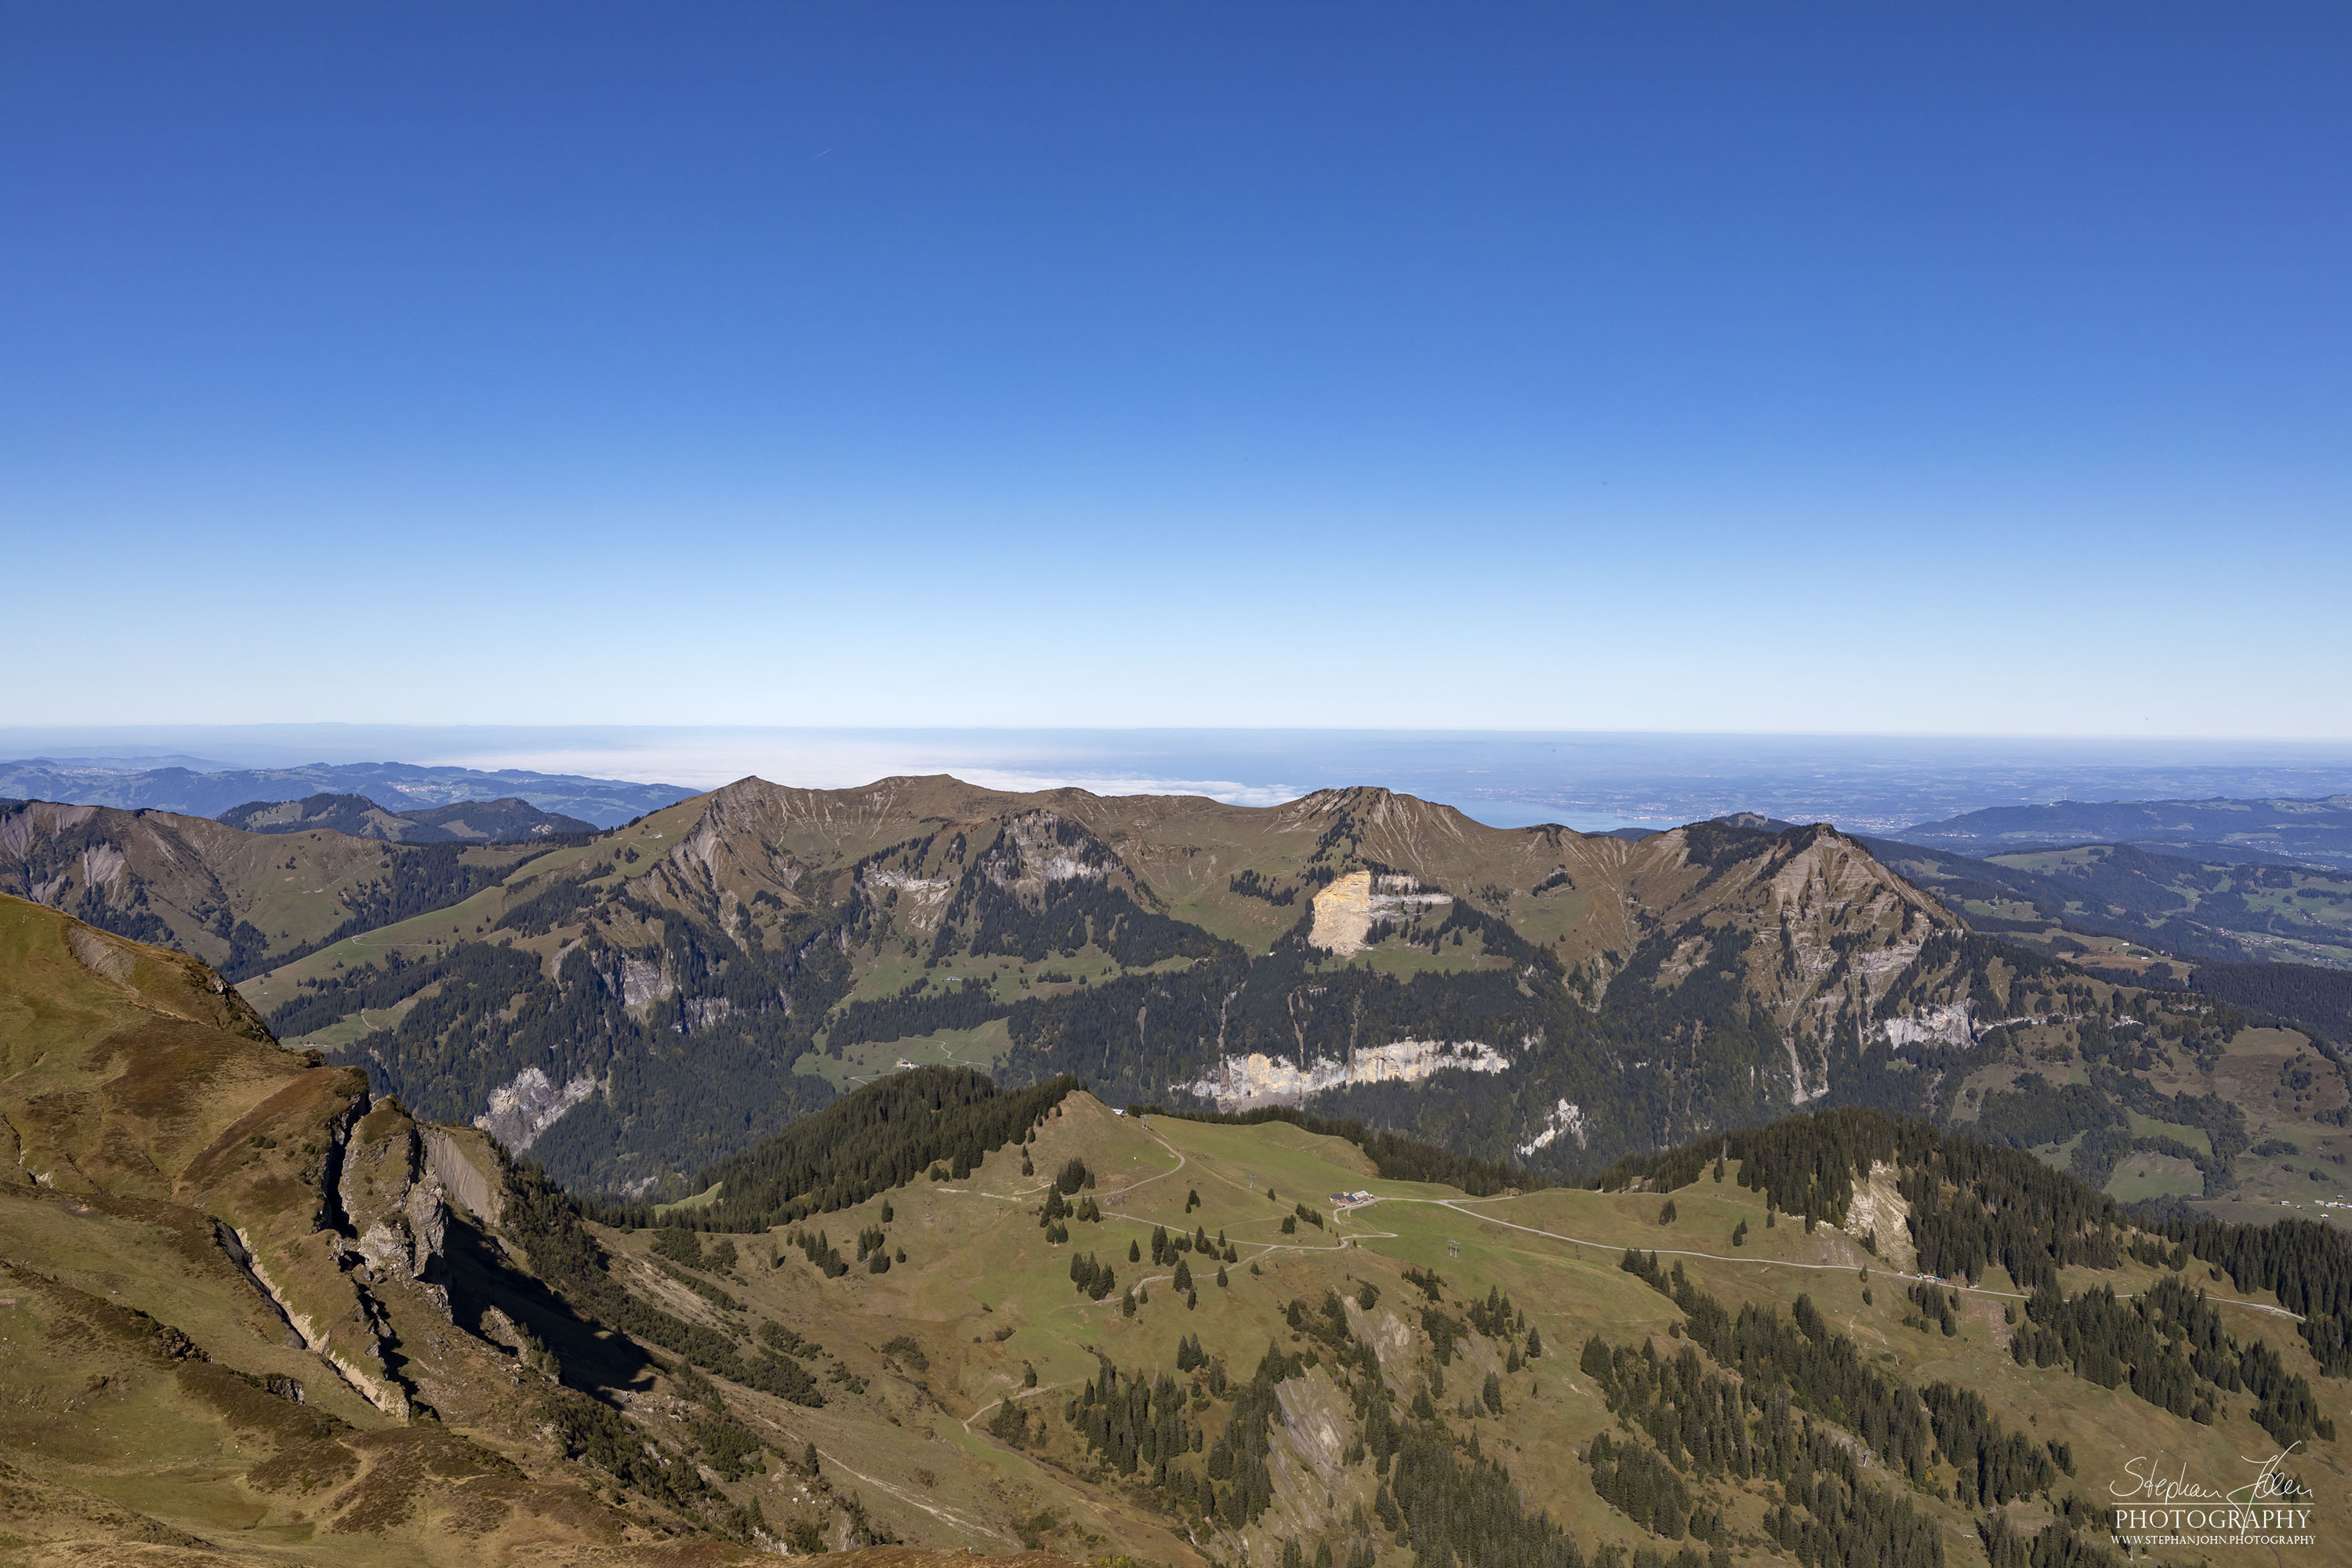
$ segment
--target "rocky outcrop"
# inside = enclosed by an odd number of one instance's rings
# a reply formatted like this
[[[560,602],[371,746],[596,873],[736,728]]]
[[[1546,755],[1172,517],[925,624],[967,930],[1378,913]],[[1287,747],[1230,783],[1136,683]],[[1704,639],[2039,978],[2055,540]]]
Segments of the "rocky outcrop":
[[[1897,1190],[1894,1167],[1885,1162],[1874,1162],[1865,1179],[1854,1183],[1847,1215],[1841,1228],[1859,1240],[1874,1237],[1878,1257],[1898,1271],[1910,1271],[1916,1261],[1908,1225],[1909,1205]]]
[[[536,1139],[572,1108],[595,1095],[602,1089],[598,1079],[583,1075],[559,1086],[539,1067],[524,1068],[509,1085],[491,1090],[487,1110],[474,1118],[471,1125],[488,1133],[513,1153],[526,1152]]]
[[[1223,1058],[1198,1080],[1171,1085],[1171,1089],[1213,1100],[1221,1109],[1294,1101],[1310,1094],[1357,1085],[1419,1081],[1443,1071],[1499,1073],[1509,1069],[1513,1061],[1482,1041],[1403,1041],[1356,1050],[1344,1061],[1321,1057],[1306,1065],[1258,1053]]]
[[[131,985],[135,969],[135,959],[129,948],[87,926],[76,924],[68,931],[68,947],[77,960],[94,973],[122,985]]]
[[[1893,1048],[1898,1051],[1914,1045],[1931,1042],[1964,1047],[1974,1042],[1975,1035],[1971,1023],[1969,1004],[1965,1000],[1948,1005],[1937,1004],[1919,1008],[1909,1015],[1885,1018],[1879,1026],[1880,1036]]]
[[[1411,876],[1358,870],[1340,876],[1315,896],[1309,943],[1342,957],[1362,951],[1374,922],[1382,920],[1410,920],[1429,910],[1452,903],[1449,894],[1425,889]]]
[[[489,1149],[479,1147],[481,1141],[444,1127],[425,1127],[421,1130],[426,1173],[457,1203],[479,1220],[495,1225],[503,1215],[503,1199],[495,1157]]]
[[[240,1228],[234,1233],[248,1261],[249,1273],[310,1350],[330,1364],[355,1390],[385,1415],[405,1419],[413,1412],[407,1392],[391,1376],[384,1364],[383,1321],[362,1292],[353,1320],[363,1330],[373,1354],[355,1357],[316,1316],[299,1308],[254,1249],[250,1235]]]
[[[1121,867],[1114,852],[1097,840],[1051,811],[1034,811],[1008,819],[1002,839],[979,863],[982,873],[1009,890],[1034,897],[1047,883],[1076,880],[1103,880]]]
[[[1391,1310],[1382,1306],[1367,1312],[1354,1297],[1341,1297],[1353,1339],[1370,1347],[1379,1360],[1382,1380],[1391,1392],[1402,1396],[1410,1391],[1410,1376],[1415,1373],[1416,1346],[1412,1329]]]
[[[669,995],[677,987],[664,963],[644,958],[615,954],[612,968],[599,973],[606,989],[627,1007],[634,1007]]]
[[[1527,1142],[1517,1147],[1517,1152],[1523,1158],[1532,1155],[1565,1137],[1571,1137],[1580,1149],[1589,1146],[1588,1122],[1580,1107],[1563,1098],[1546,1116],[1542,1128]]]
[[[942,877],[927,878],[903,870],[874,868],[863,872],[862,884],[870,898],[887,901],[896,895],[895,908],[903,911],[908,924],[921,930],[934,930],[957,885],[953,879]]]

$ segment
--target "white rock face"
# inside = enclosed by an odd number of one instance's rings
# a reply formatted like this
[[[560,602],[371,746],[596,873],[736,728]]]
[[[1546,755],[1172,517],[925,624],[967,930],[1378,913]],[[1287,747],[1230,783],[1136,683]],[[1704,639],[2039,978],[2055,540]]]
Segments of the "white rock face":
[[[359,1237],[358,1251],[372,1268],[383,1270],[396,1261],[404,1274],[411,1254],[412,1242],[409,1235],[385,1221],[379,1220]]]
[[[1544,1128],[1527,1143],[1517,1146],[1517,1152],[1523,1157],[1530,1156],[1565,1136],[1572,1137],[1580,1149],[1587,1147],[1589,1122],[1579,1106],[1562,1098],[1552,1110],[1547,1113]]]
[[[620,975],[620,991],[625,1006],[634,1006],[668,995],[676,987],[667,972],[665,966],[647,960],[634,957],[624,960]]]
[[[1406,1379],[1415,1372],[1415,1344],[1412,1331],[1390,1308],[1381,1307],[1368,1314],[1353,1295],[1341,1296],[1354,1340],[1371,1345],[1380,1362],[1383,1380],[1392,1391],[1402,1394],[1408,1385]]]
[[[1170,1087],[1214,1100],[1221,1109],[1295,1100],[1307,1094],[1360,1084],[1420,1081],[1440,1071],[1503,1072],[1513,1063],[1485,1042],[1407,1041],[1355,1051],[1347,1062],[1321,1057],[1307,1065],[1259,1053],[1226,1057],[1200,1079]]]
[[[1875,1232],[1879,1257],[1895,1268],[1907,1272],[1916,1266],[1916,1255],[1908,1226],[1908,1205],[1896,1189],[1895,1169],[1885,1162],[1874,1162],[1867,1177],[1855,1183],[1843,1230],[1859,1240]]]
[[[1314,916],[1309,942],[1342,957],[1361,951],[1373,921],[1382,918],[1410,919],[1427,909],[1453,902],[1450,894],[1423,890],[1412,877],[1388,874],[1375,879],[1371,871],[1360,870],[1343,875],[1316,895],[1313,900]]]
[[[491,1091],[488,1111],[473,1120],[473,1125],[489,1133],[516,1154],[526,1151],[536,1138],[571,1109],[598,1092],[602,1086],[593,1078],[581,1076],[558,1088],[541,1068],[525,1068],[510,1084]]]
[[[869,897],[879,900],[893,890],[899,895],[900,906],[912,924],[924,929],[934,928],[957,883],[947,878],[922,878],[901,870],[868,869],[863,879]]]
[[[1328,1384],[1318,1379],[1292,1378],[1276,1386],[1282,1416],[1283,1435],[1298,1467],[1297,1491],[1311,1505],[1318,1492],[1328,1497],[1348,1481],[1343,1459],[1351,1427]]]
[[[1908,1016],[1889,1017],[1881,1024],[1881,1033],[1891,1047],[1900,1050],[1916,1043],[1937,1042],[1963,1047],[1975,1042],[1969,1005],[1965,1001],[1953,1005],[1931,1005]]]

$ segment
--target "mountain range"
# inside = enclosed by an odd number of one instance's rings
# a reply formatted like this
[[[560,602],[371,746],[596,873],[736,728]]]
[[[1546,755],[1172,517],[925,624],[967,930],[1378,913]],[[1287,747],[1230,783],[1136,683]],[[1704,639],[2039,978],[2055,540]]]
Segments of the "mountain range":
[[[688,1196],[699,1172],[856,1087],[915,1063],[964,1063],[1016,1087],[1074,1073],[1108,1100],[1237,1111],[1284,1105],[1399,1131],[1473,1159],[1567,1178],[1709,1132],[1817,1106],[1868,1105],[2041,1150],[2099,1186],[2217,1207],[2310,1194],[2345,1142],[2328,996],[2284,964],[2203,994],[2137,983],[2223,983],[2229,964],[2159,964],[2070,905],[2029,930],[2011,868],[1747,816],[1632,837],[1485,826],[1447,807],[1378,790],[1329,791],[1265,809],[1190,797],[996,793],[940,775],[815,792],[745,780],[601,835],[520,845],[392,844],[316,828],[268,836],[168,814],[30,804],[0,812],[0,886],[135,939],[170,942],[223,967],[278,1033],[356,1067],[424,1116],[484,1129],[573,1188],[654,1200]]]
[[[593,833],[596,826],[582,819],[541,810],[519,798],[464,802],[398,812],[389,811],[362,795],[323,794],[287,802],[253,802],[219,814],[217,820],[245,831],[280,834],[322,828],[357,837],[407,843],[507,843]]]
[[[398,920],[446,906],[495,881],[548,845],[399,844],[318,828],[285,833],[250,832],[205,818],[156,811],[0,800],[0,890],[68,910],[118,935],[174,946],[238,978]]]
[[[436,1122],[322,1052],[282,1047],[236,992],[194,959],[0,897],[0,1554],[26,1565],[693,1565],[838,1551],[849,1568],[944,1568],[983,1552],[1027,1568],[1081,1563],[1176,1568],[1688,1568],[1868,1562],[1885,1568],[2123,1568],[2122,1532],[2158,1563],[2235,1560],[2171,1538],[2169,1506],[2266,1478],[2261,1532],[2325,1563],[2352,1530],[2340,1444],[2352,1342],[2352,1250],[2332,1227],[2141,1219],[2028,1153],[1857,1107],[1789,1116],[1614,1163],[1575,1186],[1297,1110],[1119,1111],[1065,1076],[1014,1089],[947,1065],[889,1073],[698,1172],[692,1201],[657,1208],[582,1201],[475,1128]],[[859,850],[907,805],[997,806],[944,781],[905,781],[846,801],[740,787],[687,858],[730,888],[727,826],[853,851],[848,876],[916,902],[911,851]],[[1352,795],[1254,823],[1265,863],[1307,870],[1349,840],[1499,873],[1508,858],[1416,806]],[[942,814],[966,860],[1106,892],[1122,872],[1024,801],[1006,834],[978,843],[979,816]],[[2067,997],[2102,1011],[2107,1066],[2217,1027],[2159,995],[2067,978]],[[1738,857],[1698,833],[1698,875],[1738,883],[1750,858],[1871,905],[1882,878],[1820,835]],[[1180,940],[1133,912],[1202,852],[1167,851],[1087,910],[1122,944]],[[686,864],[640,851],[646,921],[696,889]],[[933,931],[1020,933],[952,880]],[[1349,901],[1315,913],[1342,946],[1405,914]],[[1245,837],[1179,804],[1157,840]],[[2299,1094],[2340,1108],[2344,1090],[2302,1041]],[[1979,1121],[1994,1131],[2067,1093],[2042,1087]],[[1680,875],[1648,858],[1612,866],[1613,889]],[[1565,847],[1597,884],[1618,850]],[[1997,952],[1979,984],[1998,993],[2019,983]]]
[[[320,763],[281,768],[200,771],[180,766],[136,767],[93,759],[0,761],[0,797],[167,812],[208,817],[258,802],[295,801],[323,794],[363,796],[394,812],[512,798],[546,812],[567,815],[608,828],[692,795],[684,787],[515,770],[487,770],[406,763]]]
[[[1073,1071],[1114,1098],[1235,1108],[1297,1102],[1423,1133],[1471,1154],[1571,1170],[1845,1092],[1886,1098],[1885,1010],[1940,994],[1967,969],[1962,925],[1837,833],[1701,825],[1634,842],[1551,828],[1491,829],[1448,808],[1377,790],[1328,791],[1268,809],[1185,797],[993,793],[941,775],[823,793],[745,780],[585,845],[550,850],[459,903],[273,967],[242,987],[285,1030],[363,1058],[384,1083],[431,1115],[485,1120],[571,1183],[650,1193],[900,1059],[981,1062],[1016,1083]],[[765,1105],[741,1089],[780,1084]]]

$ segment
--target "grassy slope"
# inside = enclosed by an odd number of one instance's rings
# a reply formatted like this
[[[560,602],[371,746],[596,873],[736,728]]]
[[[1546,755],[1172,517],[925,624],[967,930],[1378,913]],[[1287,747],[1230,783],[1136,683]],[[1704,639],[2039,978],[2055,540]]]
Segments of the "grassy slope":
[[[205,818],[97,807],[62,807],[36,803],[26,816],[35,840],[64,834],[86,836],[120,852],[124,876],[101,882],[101,892],[121,903],[133,885],[144,889],[147,910],[168,929],[173,944],[209,963],[221,963],[229,952],[229,941],[215,929],[213,911],[226,908],[233,922],[248,921],[267,936],[268,952],[285,953],[323,937],[350,918],[344,897],[385,874],[387,845],[321,830],[270,835],[247,833]],[[75,908],[85,892],[89,864],[77,852],[47,873],[64,878],[44,900],[60,908]],[[516,863],[531,853],[530,846],[466,847],[460,854],[467,863],[496,867]]]
[[[636,827],[617,829],[585,845],[568,846],[531,858],[510,881],[486,888],[458,903],[346,939],[241,983],[237,989],[264,1014],[293,996],[304,980],[322,979],[344,968],[378,964],[392,952],[420,955],[466,941],[500,939],[550,958],[561,947],[562,933],[519,940],[510,932],[493,933],[489,926],[507,908],[530,897],[553,878],[570,876],[604,861],[615,862],[614,872],[595,881],[598,887],[617,891],[634,868],[619,858],[634,848],[643,857],[661,853],[664,843],[675,839],[683,805],[650,816]],[[363,1026],[319,1037],[321,1044],[345,1042],[371,1030]],[[520,858],[515,849],[469,849],[463,853]]]
[[[1002,1152],[964,1184],[921,1183],[820,1222],[838,1246],[893,1207],[888,1234],[909,1259],[887,1274],[823,1280],[796,1250],[752,1242],[727,1287],[756,1314],[777,1316],[873,1381],[869,1395],[813,1412],[745,1396],[790,1452],[811,1439],[891,1527],[917,1542],[1001,1550],[1020,1521],[1049,1508],[1062,1521],[1050,1543],[1076,1556],[1114,1549],[1175,1563],[1197,1559],[1129,1500],[1082,1483],[1092,1469],[1061,1420],[1058,1405],[1106,1354],[1122,1367],[1171,1368],[1178,1338],[1192,1333],[1237,1370],[1253,1366],[1268,1340],[1296,1343],[1280,1313],[1288,1300],[1377,1284],[1376,1322],[1422,1300],[1402,1275],[1408,1266],[1442,1273],[1451,1299],[1500,1287],[1527,1310],[1551,1352],[1507,1383],[1505,1416],[1464,1423],[1450,1408],[1486,1369],[1483,1342],[1446,1373],[1448,1424],[1476,1430],[1487,1453],[1506,1459],[1532,1506],[1548,1507],[1584,1541],[1642,1544],[1640,1532],[1596,1498],[1576,1452],[1612,1420],[1575,1368],[1576,1351],[1593,1331],[1621,1342],[1664,1334],[1678,1315],[1667,1301],[1616,1266],[1625,1245],[1676,1249],[1701,1286],[1722,1298],[1788,1307],[1801,1291],[1906,1382],[1956,1381],[1982,1391],[2011,1426],[2074,1444],[2084,1494],[2095,1496],[2135,1454],[2160,1452],[2200,1473],[2236,1475],[2239,1456],[2274,1448],[2237,1398],[2222,1422],[2204,1429],[2059,1372],[2019,1368],[2005,1352],[2004,1275],[1989,1276],[1953,1340],[1905,1329],[1902,1291],[1851,1237],[1787,1219],[1767,1230],[1759,1194],[1704,1180],[1677,1194],[1678,1223],[1660,1228],[1657,1195],[1554,1190],[1492,1201],[1369,1175],[1353,1146],[1276,1123],[1255,1128],[1115,1119],[1081,1095],[1039,1133],[1033,1180]],[[1198,1544],[1218,1559],[1271,1563],[1281,1536],[1326,1528],[1371,1492],[1368,1469],[1341,1488],[1337,1504],[1292,1476],[1261,1528]],[[1223,1290],[1200,1268],[1197,1311],[1167,1288],[1168,1269],[1128,1264],[1126,1246],[1159,1225],[1228,1235],[1244,1258]],[[1075,1225],[1069,1247],[1049,1247],[1027,1213],[1047,1173],[1075,1152],[1098,1171],[1103,1225]],[[1134,1318],[1076,1294],[1066,1273],[1071,1251],[1092,1251],[1150,1297]],[[994,1401],[1034,1401],[1051,1435],[1040,1453],[1014,1453],[984,1433]],[[2229,1308],[2233,1332],[2263,1336],[2325,1390],[2289,1323],[2254,1307]],[[1969,1515],[1923,1501],[1944,1518],[1950,1562],[1982,1562]],[[774,1478],[748,1487],[772,1518],[796,1506],[793,1481]],[[2336,1540],[2352,1527],[2342,1492],[2321,1485],[2321,1527]],[[1300,1198],[1328,1214],[1329,1228],[1283,1235],[1279,1221]],[[2074,1271],[2069,1290],[2108,1280],[2127,1292],[2154,1277],[2137,1266],[2106,1276]],[[1362,1186],[1382,1201],[1331,1216],[1328,1193]],[[1383,1368],[1408,1393],[1424,1372],[1405,1356]],[[719,1322],[729,1317],[673,1289],[671,1305]],[[904,1336],[919,1345],[928,1367],[881,1348]],[[610,1237],[623,1252],[646,1251],[646,1235]],[[1861,1266],[1873,1264],[1874,1303],[1862,1302]],[[2226,1281],[2200,1280],[2219,1299],[2240,1300]],[[1024,1363],[1037,1371],[1037,1392],[1021,1391]],[[1334,1397],[1320,1372],[1299,1386]],[[1744,1218],[1750,1237],[1735,1251],[1728,1236]],[[2315,1462],[2339,1470],[2333,1444]]]
[[[362,1298],[318,1221],[327,1130],[360,1092],[356,1075],[278,1047],[207,972],[178,953],[104,938],[38,905],[0,900],[0,1452],[25,1479],[0,1497],[0,1536],[26,1561],[100,1562],[142,1541],[185,1546],[182,1563],[466,1563],[537,1542],[561,1562],[591,1543],[656,1540],[596,1502],[539,1438],[498,1357],[453,1330],[421,1290],[380,1278]],[[446,1421],[402,1422],[362,1394],[391,1371],[353,1326],[367,1301],[392,1325],[411,1384],[429,1390]],[[351,1373],[341,1374],[300,1339],[214,1239],[216,1219],[241,1230],[286,1306]],[[405,1117],[382,1107],[357,1131],[401,1137]],[[273,1376],[299,1380],[299,1405],[254,1385]],[[199,1352],[173,1352],[166,1325]],[[228,1556],[202,1548],[233,1541]]]

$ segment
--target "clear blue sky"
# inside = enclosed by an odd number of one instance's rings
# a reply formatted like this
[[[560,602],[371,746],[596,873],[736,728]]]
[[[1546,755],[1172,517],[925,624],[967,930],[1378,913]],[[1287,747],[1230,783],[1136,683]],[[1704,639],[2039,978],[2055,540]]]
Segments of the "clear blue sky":
[[[2352,11],[2328,5],[0,5],[0,525],[10,582],[0,723],[226,721],[1206,724],[2351,736]]]

